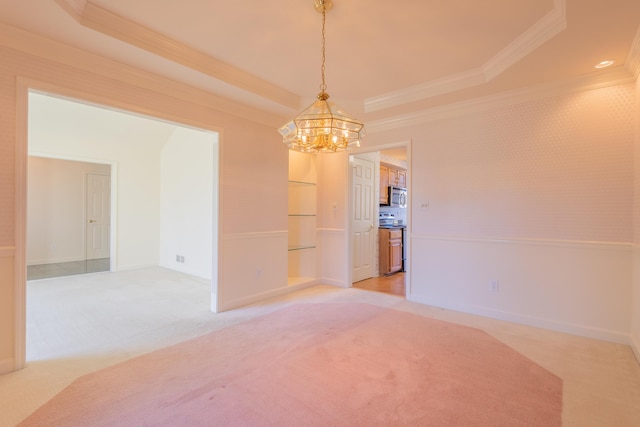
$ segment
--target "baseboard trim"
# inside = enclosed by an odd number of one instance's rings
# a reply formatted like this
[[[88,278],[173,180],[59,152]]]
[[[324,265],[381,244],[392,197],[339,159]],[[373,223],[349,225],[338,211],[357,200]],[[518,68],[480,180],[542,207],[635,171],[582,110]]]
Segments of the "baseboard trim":
[[[156,263],[152,264],[148,264],[126,265],[119,265],[113,268],[112,272],[119,272],[150,268],[157,267],[161,267],[160,265]],[[163,267],[161,268],[165,268],[167,267]],[[183,273],[186,274],[188,273]]]
[[[410,301],[450,310],[481,316],[498,320],[510,322],[543,329],[594,339],[626,345],[632,345],[632,337],[627,333],[562,322],[529,316],[482,307],[465,304],[458,304],[432,299],[418,299],[408,298]],[[640,355],[637,345],[634,351],[636,352],[636,356]]]
[[[320,283],[327,285],[343,288],[349,288],[350,286],[344,281],[336,279],[325,278],[321,278],[319,282]]]
[[[1,359],[0,362],[0,375],[8,374],[17,370],[16,367],[15,360],[12,358],[8,358],[6,359]]]
[[[268,299],[293,292],[299,290],[314,286],[320,283],[318,280],[311,280],[302,283],[288,286],[264,292],[246,297],[226,302],[218,307],[218,312],[222,312],[246,306],[254,303],[263,302]]]
[[[635,356],[636,360],[640,366],[640,342],[633,335],[630,337],[631,343],[631,347]]]

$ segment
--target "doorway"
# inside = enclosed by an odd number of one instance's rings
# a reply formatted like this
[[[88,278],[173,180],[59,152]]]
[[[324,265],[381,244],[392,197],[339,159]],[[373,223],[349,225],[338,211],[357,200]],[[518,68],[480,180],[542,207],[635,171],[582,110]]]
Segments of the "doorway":
[[[182,130],[207,147],[207,154],[191,155],[195,163],[202,162],[207,163],[208,171],[204,179],[197,179],[212,190],[206,194],[196,191],[198,201],[206,201],[210,209],[199,209],[195,212],[199,222],[205,217],[207,224],[198,230],[198,235],[206,237],[209,242],[204,250],[197,248],[199,254],[205,257],[205,270],[210,289],[209,298],[210,311],[218,312],[218,288],[219,192],[220,178],[219,169],[220,135],[217,129],[207,122],[187,119],[183,115],[158,112],[157,117],[149,117],[156,112],[134,104],[124,105],[109,97],[76,90],[50,83],[18,78],[16,96],[16,189],[15,226],[16,230],[15,261],[15,336],[14,369],[23,369],[26,364],[26,339],[27,283],[26,279],[27,163],[29,154],[60,158],[66,150],[75,149],[78,160],[91,161],[108,158],[112,166],[112,193],[126,196],[122,202],[112,197],[112,211],[116,212],[118,206],[126,205],[135,211],[138,207],[138,202],[147,199],[146,193],[137,198],[128,191],[126,182],[138,183],[158,180],[158,174],[140,174],[141,169],[127,167],[128,174],[123,172],[128,162],[147,164],[150,159],[159,164],[157,155],[150,156],[143,143],[149,139],[139,137],[151,135],[140,131],[135,119],[146,118],[156,123],[171,126],[174,132]],[[78,138],[70,141],[56,121],[59,111],[48,104],[36,111],[33,96],[69,101],[68,105],[97,108],[129,118],[131,122],[114,125],[87,117],[83,108],[79,108],[70,125],[76,130],[93,131],[87,139]],[[156,242],[155,238],[150,239],[137,233],[145,225],[143,221],[131,221],[124,211],[124,225],[119,211],[117,216],[111,218],[111,240],[111,263],[114,270],[140,268],[140,264],[131,263],[123,266],[120,262],[125,256],[138,261],[140,253],[132,246],[123,249],[119,237],[131,235],[135,239],[144,243]],[[55,138],[59,145],[55,148],[45,144],[34,147],[34,136],[40,131],[40,140],[47,141]],[[85,153],[88,143],[99,141],[105,144],[104,150],[96,150],[92,153]],[[47,119],[50,126],[46,129],[36,129],[35,122]],[[173,162],[181,171],[192,170],[189,165],[178,165],[181,160]],[[176,210],[186,208],[179,203],[171,203]],[[160,133],[159,125],[150,129]],[[95,129],[102,125],[102,131],[96,134]],[[158,265],[156,248],[154,265]],[[104,140],[108,135],[112,144]],[[34,120],[34,114],[39,114],[38,120]],[[191,127],[180,123],[192,123]],[[157,208],[161,203],[153,203]],[[190,259],[182,255],[181,259]],[[117,146],[118,152],[113,151]]]
[[[110,235],[111,165],[35,156],[29,156],[28,161],[27,224],[27,280],[33,280],[106,271],[110,271]]]
[[[22,154],[26,169],[25,178],[31,172],[29,162],[33,158],[70,162],[66,166],[77,163],[100,165],[107,169],[84,169],[81,182],[83,207],[88,209],[81,217],[83,257],[97,261],[107,253],[112,271],[139,270],[142,275],[149,266],[151,275],[159,266],[205,280],[210,286],[209,298],[212,311],[217,309],[217,282],[218,236],[219,140],[217,132],[193,128],[145,116],[25,89],[25,116],[18,120],[25,125]],[[19,330],[17,360],[27,361],[26,323],[21,323]],[[28,194],[32,189],[31,180],[24,179],[19,187],[27,205],[31,204]],[[17,305],[27,318],[25,281],[19,292],[24,303]],[[30,246],[25,240],[22,255],[24,263]],[[22,230],[26,230],[27,206],[24,210]]]
[[[403,207],[384,206],[383,200],[389,185],[399,186],[399,183],[391,183],[391,174],[385,171],[393,170],[402,172],[399,176],[403,177],[401,186],[407,189],[409,181],[408,143],[373,152],[361,153],[350,156],[351,172],[351,191],[350,195],[352,207],[351,229],[352,267],[352,287],[407,297],[408,250],[409,242],[407,229],[409,225],[409,208]],[[383,273],[380,258],[385,255],[385,250],[381,246],[381,236],[385,230],[379,228],[379,218],[381,214],[395,219],[394,229],[398,239],[389,242],[393,249],[394,258],[401,258],[397,267]],[[375,171],[374,175],[372,196],[364,197],[366,185],[370,185],[370,181],[363,185],[362,170],[371,163]],[[362,267],[368,264],[362,259],[368,257],[373,267],[367,270]],[[365,228],[370,228],[370,239],[364,239],[360,236],[367,234]],[[365,217],[362,213],[370,210],[374,214]],[[373,246],[364,246],[363,241],[368,245],[373,241]],[[364,249],[371,247],[370,254]]]
[[[87,214],[81,218],[76,247],[83,247],[82,258],[103,259],[108,252],[112,271],[118,271],[160,266],[209,280],[213,278],[217,249],[218,133],[187,127],[174,123],[43,93],[29,92],[28,125],[28,158],[38,157],[66,161],[63,170],[79,162],[83,163],[82,185],[95,194],[86,194]],[[56,192],[68,185],[55,185]],[[86,166],[100,164],[106,169]]]

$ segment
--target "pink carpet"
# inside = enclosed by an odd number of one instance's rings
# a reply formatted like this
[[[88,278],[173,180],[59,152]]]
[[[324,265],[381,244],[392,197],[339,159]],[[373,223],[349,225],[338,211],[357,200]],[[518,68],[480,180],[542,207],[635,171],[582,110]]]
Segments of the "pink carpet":
[[[26,419],[20,426],[408,426],[561,426],[562,380],[482,331],[395,310],[357,303],[330,304],[299,304],[214,333],[147,354],[81,377]]]

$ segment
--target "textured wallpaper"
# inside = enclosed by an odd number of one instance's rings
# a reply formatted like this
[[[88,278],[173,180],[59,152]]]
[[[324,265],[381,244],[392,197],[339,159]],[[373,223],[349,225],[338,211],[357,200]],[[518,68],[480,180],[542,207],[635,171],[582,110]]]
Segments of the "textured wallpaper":
[[[635,125],[636,125],[634,158],[635,160],[634,176],[635,180],[634,185],[634,237],[633,241],[635,245],[640,245],[640,75],[636,81],[635,92],[635,99],[636,103],[635,114]],[[637,285],[639,291],[637,300],[639,305],[637,313],[638,323],[638,333],[640,336],[640,285]],[[640,283],[640,276],[634,280]]]
[[[413,144],[413,231],[441,236],[621,242],[632,242],[634,128],[636,123],[634,85],[628,84],[529,102],[453,120],[432,124],[421,129]]]
[[[14,188],[13,184],[15,173],[14,167],[15,163],[14,153],[15,145],[15,108],[16,98],[15,79],[8,68],[8,64],[4,60],[0,62],[0,246],[14,246],[14,223],[15,209]],[[0,57],[4,57],[5,50],[0,47]]]

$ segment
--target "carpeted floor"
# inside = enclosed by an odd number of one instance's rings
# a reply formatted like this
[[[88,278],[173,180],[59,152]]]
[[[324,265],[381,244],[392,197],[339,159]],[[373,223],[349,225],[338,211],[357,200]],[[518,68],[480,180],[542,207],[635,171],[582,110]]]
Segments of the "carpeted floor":
[[[149,353],[80,377],[24,421],[20,426],[121,426],[125,425],[323,426],[408,426],[560,426],[562,414],[562,380],[483,331],[405,312],[362,303],[299,304],[169,347]]]

